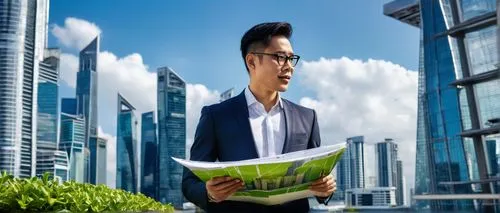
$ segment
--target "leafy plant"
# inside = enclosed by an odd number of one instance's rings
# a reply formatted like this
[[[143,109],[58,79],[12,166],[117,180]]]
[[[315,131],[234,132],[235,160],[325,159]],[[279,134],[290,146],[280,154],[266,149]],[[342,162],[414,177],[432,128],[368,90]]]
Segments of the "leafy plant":
[[[141,212],[146,211],[169,212],[174,212],[173,208],[170,204],[164,205],[140,193],[135,194],[119,189],[111,189],[104,185],[83,184],[72,181],[68,181],[61,184],[56,180],[52,179],[48,173],[44,174],[41,178],[33,177],[29,179],[23,179],[15,178],[3,171],[0,177],[0,212],[18,212],[22,211],[41,212],[113,212],[118,211]]]

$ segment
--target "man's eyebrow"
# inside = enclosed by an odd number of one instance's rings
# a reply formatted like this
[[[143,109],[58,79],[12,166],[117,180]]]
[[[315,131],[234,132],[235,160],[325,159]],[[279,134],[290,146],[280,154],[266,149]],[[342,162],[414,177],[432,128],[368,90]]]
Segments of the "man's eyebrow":
[[[275,53],[280,53],[286,55],[288,55],[287,52],[283,51],[276,51],[273,53],[277,54]],[[292,53],[291,51],[290,55],[294,55],[293,51]]]

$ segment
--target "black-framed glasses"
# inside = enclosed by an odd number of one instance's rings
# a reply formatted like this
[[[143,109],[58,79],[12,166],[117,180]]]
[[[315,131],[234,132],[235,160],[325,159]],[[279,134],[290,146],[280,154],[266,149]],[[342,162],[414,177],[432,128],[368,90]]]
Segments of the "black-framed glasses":
[[[287,60],[291,65],[293,67],[295,67],[298,62],[300,58],[300,56],[296,55],[286,56],[288,55],[277,53],[269,53],[255,52],[251,52],[252,54],[263,55],[274,56],[280,66],[284,65]]]

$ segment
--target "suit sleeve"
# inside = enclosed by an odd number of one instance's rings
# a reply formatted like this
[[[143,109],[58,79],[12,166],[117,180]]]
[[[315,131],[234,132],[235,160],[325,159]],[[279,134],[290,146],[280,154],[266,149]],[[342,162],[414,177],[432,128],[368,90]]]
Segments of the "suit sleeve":
[[[216,152],[216,138],[214,128],[214,121],[209,107],[206,106],[202,108],[201,115],[195,134],[194,141],[190,151],[190,160],[201,161],[208,161],[212,162],[217,159]],[[185,197],[191,202],[205,210],[207,209],[208,199],[205,183],[196,176],[188,169],[184,167],[182,185],[182,191]]]
[[[314,109],[313,112],[313,122],[312,131],[309,143],[308,144],[308,148],[314,148],[319,147],[321,146],[321,142],[319,126],[317,120],[317,115]],[[320,203],[327,205],[333,194],[328,197],[324,198],[318,197],[316,197],[317,201]]]

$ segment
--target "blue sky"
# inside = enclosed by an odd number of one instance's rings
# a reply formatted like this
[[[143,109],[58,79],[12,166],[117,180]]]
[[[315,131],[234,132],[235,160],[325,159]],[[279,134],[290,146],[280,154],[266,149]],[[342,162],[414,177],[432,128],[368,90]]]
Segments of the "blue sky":
[[[301,60],[314,60],[321,57],[332,58],[346,57],[364,60],[371,58],[391,61],[410,70],[417,70],[418,62],[418,29],[401,23],[383,15],[383,5],[388,0],[352,0],[334,1],[330,0],[312,1],[237,1],[227,0],[205,1],[165,1],[161,0],[143,1],[91,1],[52,1],[50,7],[50,23],[62,25],[66,17],[74,17],[95,23],[102,29],[101,50],[111,51],[119,57],[134,53],[141,54],[150,71],[155,71],[158,67],[167,65],[173,68],[189,82],[200,83],[219,91],[234,87],[239,91],[245,86],[248,80],[240,55],[239,46],[241,37],[246,30],[257,23],[269,21],[288,21],[294,26],[293,43],[295,52],[301,56]],[[303,90],[296,84],[291,84],[290,92],[284,96],[296,101],[309,92]],[[49,36],[49,44],[53,46],[58,44],[54,36]]]
[[[101,32],[101,45],[98,65],[99,81],[98,100],[100,134],[113,141],[116,134],[116,92],[120,92],[138,109],[138,113],[152,110],[156,107],[155,74],[157,67],[170,66],[187,81],[187,144],[191,143],[202,106],[217,102],[219,93],[234,86],[238,94],[248,83],[248,76],[243,64],[240,51],[240,40],[245,31],[258,23],[272,21],[286,21],[291,23],[294,29],[292,43],[295,53],[301,57],[288,91],[282,95],[294,102],[317,110],[323,144],[338,143],[351,136],[364,135],[367,143],[372,144],[392,137],[400,146],[399,152],[405,167],[404,171],[408,184],[413,185],[415,152],[417,74],[413,71],[418,70],[419,29],[405,24],[383,15],[383,5],[388,0],[249,1],[220,0],[206,1],[199,0],[173,1],[156,0],[144,1],[127,0],[113,1],[87,0],[83,1],[51,1],[49,25],[49,46],[56,46],[62,49],[60,93],[62,97],[73,97],[78,63],[78,52],[92,37],[96,32]],[[108,184],[114,186],[115,143],[111,142],[108,149]],[[373,166],[374,150],[366,145],[366,176],[374,175]]]

